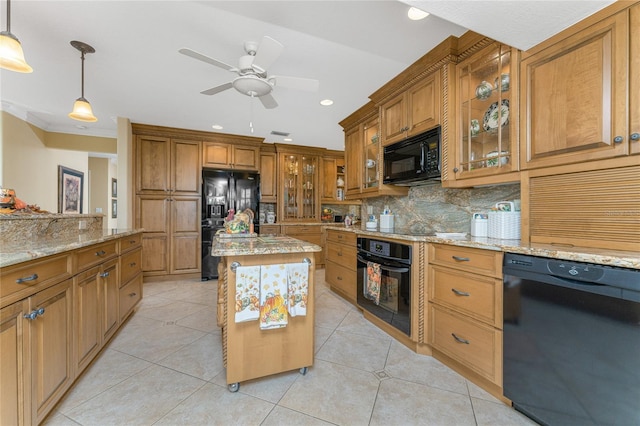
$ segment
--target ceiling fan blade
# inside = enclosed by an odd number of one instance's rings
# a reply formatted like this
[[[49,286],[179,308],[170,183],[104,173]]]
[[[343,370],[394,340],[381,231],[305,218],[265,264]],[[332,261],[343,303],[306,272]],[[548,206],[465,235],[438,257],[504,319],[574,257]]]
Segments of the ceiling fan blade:
[[[279,42],[268,36],[264,36],[257,50],[253,63],[254,68],[258,68],[259,72],[265,72],[275,61],[281,54],[285,47]]]
[[[259,97],[260,100],[264,107],[268,109],[272,109],[278,106],[278,105],[276,101],[273,96],[270,93]]]
[[[208,63],[226,70],[232,71],[236,69],[230,65],[207,56],[187,48],[181,48],[178,53],[180,53],[198,60]]]
[[[303,78],[284,76],[271,76],[275,81],[276,86],[280,86],[293,89],[307,91],[318,91],[319,87],[319,81],[314,79]]]
[[[205,90],[200,92],[201,94],[208,95],[213,95],[233,87],[232,82],[229,82],[224,84]]]

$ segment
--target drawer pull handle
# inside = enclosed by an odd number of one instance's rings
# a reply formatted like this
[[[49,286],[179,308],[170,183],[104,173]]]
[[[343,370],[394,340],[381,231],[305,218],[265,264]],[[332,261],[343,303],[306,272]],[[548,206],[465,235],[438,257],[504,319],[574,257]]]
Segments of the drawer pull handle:
[[[103,256],[107,253],[103,250],[101,250],[97,252],[94,254],[97,256]]]
[[[460,296],[470,296],[470,293],[461,291],[454,288],[451,288],[452,292],[457,295]]]
[[[137,295],[137,293],[133,292],[128,295],[131,297],[133,297]]]
[[[45,308],[40,308],[38,309],[33,311],[27,314],[22,315],[25,319],[34,320],[39,316],[41,316],[44,314],[45,310]]]
[[[129,240],[130,245],[131,244],[135,244],[136,242],[136,240]]]
[[[452,257],[454,260],[462,262],[463,261],[470,261],[470,258],[466,257],[457,256],[453,255]]]
[[[342,281],[342,277],[341,276],[337,276],[337,280]]]
[[[461,343],[465,344],[469,344],[471,343],[467,340],[459,337],[454,333],[452,333],[453,338],[458,342]]]
[[[16,283],[19,284],[25,283],[26,282],[33,281],[38,279],[38,275],[34,273],[30,276],[16,279]]]
[[[131,267],[132,267],[136,266],[136,262],[133,262],[128,265]]]
[[[109,276],[111,274],[108,271],[103,273],[102,274],[101,272],[100,277],[105,278]]]

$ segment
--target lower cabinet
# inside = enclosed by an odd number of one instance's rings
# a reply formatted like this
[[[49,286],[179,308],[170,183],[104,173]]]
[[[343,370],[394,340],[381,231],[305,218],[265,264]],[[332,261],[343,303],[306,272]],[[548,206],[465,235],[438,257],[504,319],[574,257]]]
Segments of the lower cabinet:
[[[471,248],[433,244],[429,247],[428,286],[428,323],[426,327],[429,331],[428,339],[436,357],[438,352],[446,357],[440,360],[454,368],[462,367],[491,384],[496,394],[501,394],[502,378],[502,252]],[[451,360],[458,363],[452,365]]]
[[[289,225],[281,225],[280,230],[281,234],[317,245],[321,247],[323,246],[323,227],[320,225],[312,225],[293,224]],[[323,266],[325,262],[324,255],[324,251],[314,252],[316,268],[317,267]]]
[[[131,313],[142,296],[142,276],[140,258],[140,235],[122,238],[129,243],[120,245],[120,240],[99,244],[75,251],[0,269],[3,291],[0,298],[0,390],[0,425],[28,425],[41,423],[81,373],[91,362],[121,325],[124,318]],[[126,261],[128,282],[122,283],[119,277],[123,257]],[[127,256],[119,256],[121,249],[126,251]],[[15,300],[17,294],[24,295],[20,300]]]
[[[357,237],[355,233],[346,231],[333,230],[329,229],[326,234],[325,275],[325,281],[330,284],[331,289],[339,293],[353,304],[357,303],[356,299],[357,295],[357,261],[356,257],[357,253],[356,243]]]

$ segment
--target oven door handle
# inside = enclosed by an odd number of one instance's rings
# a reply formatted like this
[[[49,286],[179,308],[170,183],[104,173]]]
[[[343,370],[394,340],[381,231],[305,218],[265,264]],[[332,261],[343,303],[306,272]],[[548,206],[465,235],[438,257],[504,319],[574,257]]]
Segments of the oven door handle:
[[[383,270],[392,272],[403,273],[409,272],[410,269],[407,267],[395,267],[387,265],[377,262],[374,260],[368,260],[359,255],[357,255],[357,260],[366,264],[367,262],[371,261],[380,265],[382,271]]]

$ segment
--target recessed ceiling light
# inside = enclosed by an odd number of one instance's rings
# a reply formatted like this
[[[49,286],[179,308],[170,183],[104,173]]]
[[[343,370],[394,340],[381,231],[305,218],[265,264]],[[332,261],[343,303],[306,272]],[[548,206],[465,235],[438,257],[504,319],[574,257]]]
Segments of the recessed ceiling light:
[[[329,106],[333,104],[334,102],[330,99],[325,99],[321,101],[320,100],[320,104],[324,106]]]
[[[411,7],[408,11],[408,15],[409,19],[414,20],[420,20],[425,18],[430,15],[429,14],[429,13],[415,7]]]
[[[291,142],[294,140],[291,138],[284,138],[283,140],[286,142]]]
[[[223,126],[217,124],[213,124],[215,125],[212,125],[212,128],[216,130],[222,130],[223,128]]]

